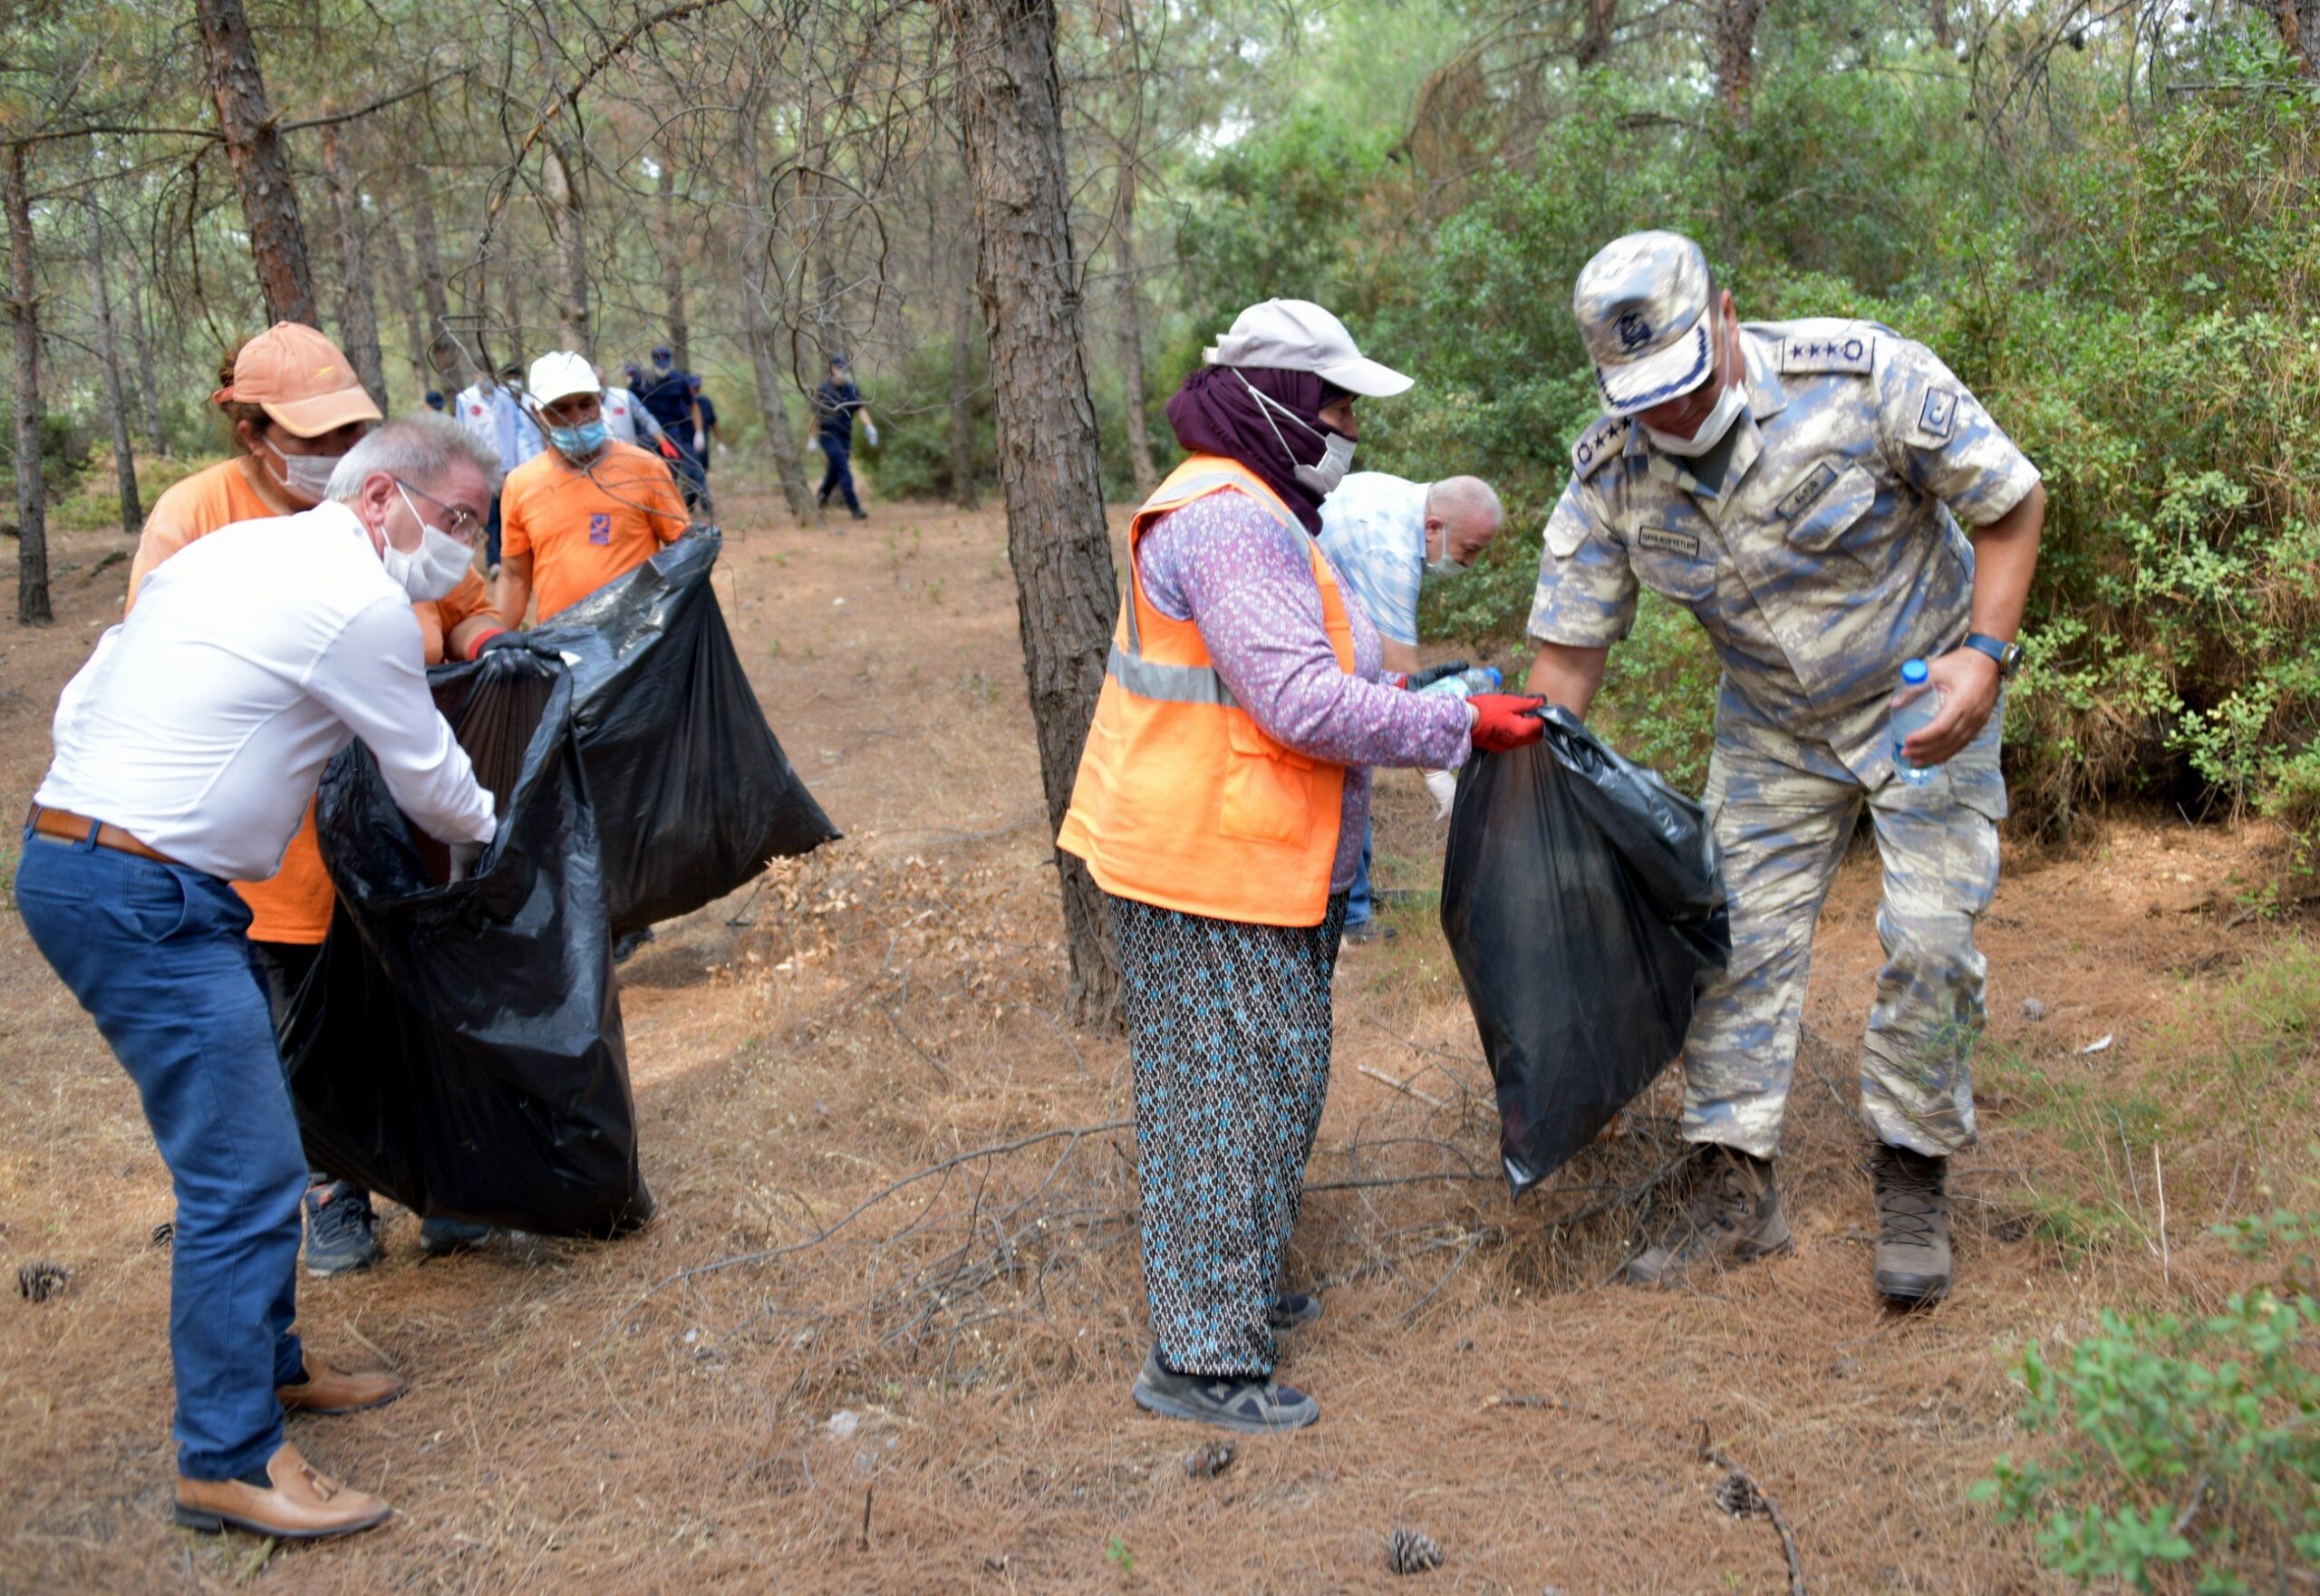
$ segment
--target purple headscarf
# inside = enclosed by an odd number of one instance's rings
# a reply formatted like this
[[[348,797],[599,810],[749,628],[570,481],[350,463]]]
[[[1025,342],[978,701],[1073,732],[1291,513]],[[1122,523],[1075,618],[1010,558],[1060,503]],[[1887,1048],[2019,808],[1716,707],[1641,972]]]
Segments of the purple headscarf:
[[[1166,415],[1181,445],[1187,450],[1223,456],[1238,461],[1264,481],[1298,516],[1310,534],[1319,535],[1320,496],[1294,478],[1295,465],[1318,461],[1321,453],[1320,409],[1346,396],[1348,392],[1311,372],[1275,368],[1206,365],[1192,372],[1166,406]],[[1313,430],[1300,429],[1286,416],[1269,411],[1248,390],[1253,386]]]

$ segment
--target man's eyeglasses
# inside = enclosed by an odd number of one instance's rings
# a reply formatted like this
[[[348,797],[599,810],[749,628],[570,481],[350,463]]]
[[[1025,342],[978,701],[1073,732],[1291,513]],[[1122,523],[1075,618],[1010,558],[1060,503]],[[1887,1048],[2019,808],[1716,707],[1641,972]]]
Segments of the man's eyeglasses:
[[[454,537],[472,546],[479,539],[484,527],[484,519],[468,508],[450,505],[407,482],[397,478],[398,487],[445,512],[446,521],[442,529]]]

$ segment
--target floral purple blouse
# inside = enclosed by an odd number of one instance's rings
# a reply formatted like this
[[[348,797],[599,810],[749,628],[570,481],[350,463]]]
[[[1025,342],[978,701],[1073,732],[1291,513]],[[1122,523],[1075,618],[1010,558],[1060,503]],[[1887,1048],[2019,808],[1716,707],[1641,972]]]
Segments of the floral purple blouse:
[[[1379,634],[1350,590],[1341,583],[1352,627],[1357,669],[1349,675],[1340,668],[1329,639],[1301,528],[1286,528],[1244,494],[1230,489],[1204,496],[1154,522],[1137,547],[1136,560],[1146,595],[1165,615],[1196,624],[1214,668],[1241,705],[1270,737],[1308,757],[1348,767],[1331,893],[1350,889],[1368,822],[1370,764],[1455,769],[1470,750],[1467,707],[1455,695],[1415,695],[1381,683]]]

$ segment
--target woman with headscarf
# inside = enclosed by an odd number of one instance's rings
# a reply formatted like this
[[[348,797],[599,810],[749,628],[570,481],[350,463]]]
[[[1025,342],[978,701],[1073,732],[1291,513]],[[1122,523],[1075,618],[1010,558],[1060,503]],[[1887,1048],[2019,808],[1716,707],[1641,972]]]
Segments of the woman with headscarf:
[[[1275,1331],[1320,1318],[1320,1302],[1278,1285],[1326,1092],[1330,1041],[1330,980],[1367,816],[1369,765],[1456,768],[1473,747],[1503,750],[1539,740],[1541,700],[1501,694],[1462,699],[1401,692],[1381,681],[1379,635],[1319,551],[1320,503],[1350,465],[1356,398],[1399,394],[1411,379],[1363,357],[1337,317],[1307,301],[1274,300],[1245,310],[1168,404],[1169,421],[1190,455],[1133,517],[1128,585],[1105,681],[1058,846],[1081,857],[1111,900],[1128,1020],[1137,1123],[1144,1264],[1155,1341],[1133,1392],[1148,1410],[1241,1430],[1290,1430],[1319,1417],[1313,1398],[1275,1380]]]

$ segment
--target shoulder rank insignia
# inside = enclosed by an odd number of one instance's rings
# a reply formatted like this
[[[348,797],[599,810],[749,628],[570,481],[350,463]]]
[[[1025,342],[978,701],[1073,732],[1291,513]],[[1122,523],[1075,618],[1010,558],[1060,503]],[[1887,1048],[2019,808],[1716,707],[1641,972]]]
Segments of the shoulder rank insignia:
[[[1877,335],[1861,324],[1839,324],[1805,330],[1793,330],[1781,340],[1781,373],[1871,373]]]
[[[1572,451],[1573,469],[1577,477],[1583,481],[1608,459],[1619,453],[1623,447],[1632,422],[1628,417],[1604,417],[1590,425],[1581,435]]]

